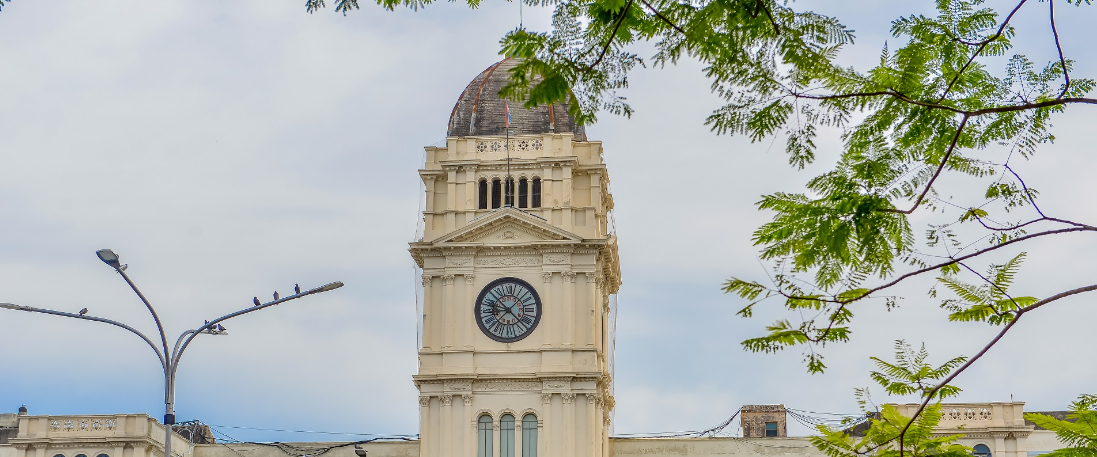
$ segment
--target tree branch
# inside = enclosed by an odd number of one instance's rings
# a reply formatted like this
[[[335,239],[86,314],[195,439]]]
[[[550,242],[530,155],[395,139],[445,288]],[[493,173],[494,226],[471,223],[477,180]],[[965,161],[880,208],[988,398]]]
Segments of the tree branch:
[[[954,151],[962,132],[965,127],[970,116],[966,114],[957,128],[956,132],[937,169],[917,199],[909,210],[886,209],[881,211],[897,213],[910,214],[917,208],[924,199],[935,181],[946,167],[948,160]]]
[[[625,6],[615,24],[610,36],[596,61],[588,67],[592,69],[598,65],[604,58],[616,36],[616,35],[634,0],[630,0]]]
[[[669,25],[683,35],[687,35],[685,31],[675,23],[671,21],[660,13],[660,12],[649,3],[645,0],[641,0],[641,3],[649,9],[650,9],[655,16]]]
[[[1049,0],[1049,15],[1050,23],[1063,72],[1065,81],[1064,86],[1058,98],[1062,98],[1068,92],[1070,85],[1070,79],[1069,75],[1061,47],[1058,33],[1057,33],[1054,9],[1054,0]]]
[[[945,99],[947,95],[963,73],[972,65],[974,61],[989,44],[997,39],[1003,34],[1004,30],[1012,18],[1017,12],[1028,0],[1021,0],[1002,23],[995,34],[983,41],[972,55],[968,61],[956,74],[946,87],[937,101],[938,104]]]

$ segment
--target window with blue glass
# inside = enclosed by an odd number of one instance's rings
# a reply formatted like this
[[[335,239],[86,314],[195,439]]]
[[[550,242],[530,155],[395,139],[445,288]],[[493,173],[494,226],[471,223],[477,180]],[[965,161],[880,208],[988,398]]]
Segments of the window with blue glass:
[[[522,453],[521,457],[537,457],[537,446],[538,424],[537,417],[533,414],[526,414],[522,420]]]

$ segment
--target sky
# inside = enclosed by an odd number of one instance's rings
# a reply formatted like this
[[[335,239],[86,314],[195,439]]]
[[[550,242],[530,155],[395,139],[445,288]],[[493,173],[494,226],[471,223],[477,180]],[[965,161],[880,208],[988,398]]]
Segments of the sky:
[[[177,420],[199,419],[234,439],[264,441],[354,440],[353,435],[284,432],[288,430],[360,434],[417,434],[415,272],[406,248],[416,229],[423,147],[441,142],[452,105],[469,80],[498,59],[498,39],[519,24],[517,4],[489,1],[476,11],[451,2],[392,13],[370,4],[343,17],[329,9],[309,16],[300,2],[260,0],[186,2],[13,0],[0,15],[0,301],[118,319],[150,333],[155,327],[136,296],[93,253],[111,247],[130,268],[126,271],[156,307],[171,338],[210,319],[249,306],[252,299],[342,280],[347,287],[226,322],[230,335],[197,339],[182,359],[177,390]],[[638,69],[624,94],[637,111],[630,119],[604,113],[587,134],[603,143],[611,180],[624,283],[618,296],[615,433],[634,433],[705,429],[728,418],[743,404],[782,403],[790,408],[827,413],[857,413],[853,388],[869,386],[870,355],[890,359],[893,339],[926,344],[936,362],[978,350],[995,331],[980,324],[949,324],[922,282],[899,290],[907,298],[891,313],[874,304],[861,307],[851,343],[825,348],[827,374],[807,375],[799,349],[776,354],[747,354],[738,345],[784,314],[764,308],[751,320],[734,316],[744,302],[719,290],[728,277],[766,279],[750,234],[770,217],[753,206],[764,193],[802,190],[805,182],[833,164],[839,132],[823,132],[818,162],[799,172],[788,166],[780,138],[761,141],[715,135],[702,122],[719,104],[696,62],[685,60],[675,67]],[[161,374],[150,350],[131,334],[105,325],[0,309],[0,412],[12,412],[25,403],[32,414],[163,413]],[[1026,410],[1057,410],[1092,389],[1097,373],[1092,337],[1097,308],[1084,294],[1033,313],[959,380],[962,401],[1026,401]],[[1093,223],[1097,216],[1093,196],[1092,108],[1078,107],[1055,119],[1056,142],[1019,167],[1029,185],[1041,191],[1044,212]],[[1034,243],[1015,290],[1038,297],[1092,282],[1097,244],[1082,235]],[[857,42],[840,56],[848,65],[872,65],[889,38],[888,22],[901,15],[931,12],[931,2],[813,1],[797,5],[837,16],[857,32]],[[1097,74],[1097,60],[1087,30],[1095,9],[1061,7],[1059,31],[1077,75]],[[1018,49],[1041,61],[1051,58],[1042,2],[1018,17]],[[522,13],[526,28],[546,29],[548,13],[528,8]],[[971,189],[963,180],[941,184],[943,199]],[[875,393],[877,402],[911,401]]]

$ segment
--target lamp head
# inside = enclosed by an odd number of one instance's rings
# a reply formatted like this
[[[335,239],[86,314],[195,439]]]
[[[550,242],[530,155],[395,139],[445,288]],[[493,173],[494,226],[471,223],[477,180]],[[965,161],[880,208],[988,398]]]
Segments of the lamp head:
[[[354,450],[355,454],[359,457],[366,457],[368,453],[368,451],[363,449],[360,445],[356,444],[354,446]]]
[[[100,259],[100,260],[113,268],[117,269],[121,267],[118,255],[109,249],[101,249],[95,252]]]

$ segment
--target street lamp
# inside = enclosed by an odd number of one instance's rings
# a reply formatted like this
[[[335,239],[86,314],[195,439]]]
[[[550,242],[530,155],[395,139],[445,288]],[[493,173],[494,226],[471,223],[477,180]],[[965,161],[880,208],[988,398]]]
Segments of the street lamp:
[[[258,298],[254,298],[254,306],[210,320],[206,320],[200,327],[183,332],[177,339],[173,348],[169,351],[166,334],[154,308],[125,272],[127,265],[121,264],[118,255],[109,249],[101,249],[95,253],[105,263],[119,273],[144,304],[154,319],[161,340],[159,346],[151,339],[131,326],[112,320],[88,315],[86,307],[77,314],[0,302],[0,308],[55,315],[105,323],[125,329],[135,334],[147,343],[157,355],[164,373],[165,399],[165,407],[164,424],[165,428],[164,457],[171,457],[171,440],[172,426],[175,422],[174,403],[176,373],[182,354],[190,343],[198,334],[225,335],[227,331],[221,322],[245,314],[253,312],[295,299],[336,289],[343,286],[342,282],[334,282],[302,292],[295,284],[295,294],[283,297],[279,297],[276,291],[273,302],[261,303]]]

